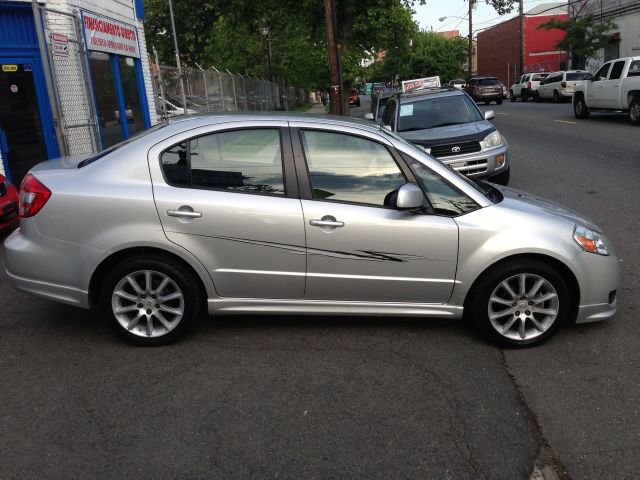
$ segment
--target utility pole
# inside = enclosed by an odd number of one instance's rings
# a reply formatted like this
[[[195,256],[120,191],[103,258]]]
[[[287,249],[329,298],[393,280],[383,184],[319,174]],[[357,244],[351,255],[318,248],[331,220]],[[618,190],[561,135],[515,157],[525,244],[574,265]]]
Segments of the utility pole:
[[[469,80],[472,76],[472,68],[473,48],[473,44],[472,21],[472,12],[475,0],[469,0],[468,26],[469,30],[468,39],[468,74]]]
[[[525,65],[525,59],[524,46],[525,41],[524,28],[524,19],[523,4],[523,0],[519,0],[519,59],[520,75],[524,75]]]
[[[175,25],[172,3],[172,0],[168,0],[170,13],[170,17],[173,35],[175,52],[177,66],[179,79],[180,91],[182,99],[183,105],[183,114],[186,115],[188,114],[183,78],[181,65],[178,46]]]
[[[342,90],[339,53],[337,46],[335,35],[334,14],[335,16],[333,0],[324,0],[328,50],[328,55],[330,72],[331,84],[329,93],[330,97],[330,113],[339,115],[343,114]]]

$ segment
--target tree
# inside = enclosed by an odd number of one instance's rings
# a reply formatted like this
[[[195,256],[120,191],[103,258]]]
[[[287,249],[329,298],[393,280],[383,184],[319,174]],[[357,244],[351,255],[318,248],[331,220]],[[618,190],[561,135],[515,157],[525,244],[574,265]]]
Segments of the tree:
[[[564,31],[566,35],[562,40],[557,43],[556,48],[567,51],[572,59],[572,66],[575,68],[584,68],[585,64],[587,58],[594,57],[600,49],[605,47],[609,41],[609,32],[618,26],[609,19],[602,22],[596,22],[591,14],[581,17],[573,17],[566,20],[561,20],[555,18],[541,25],[537,28],[546,30],[557,29]]]

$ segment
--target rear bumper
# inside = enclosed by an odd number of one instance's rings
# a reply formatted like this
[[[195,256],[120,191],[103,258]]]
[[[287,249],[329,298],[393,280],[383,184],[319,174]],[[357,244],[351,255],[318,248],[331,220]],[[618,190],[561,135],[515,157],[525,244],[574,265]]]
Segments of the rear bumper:
[[[19,276],[6,269],[6,273],[12,286],[17,289],[39,297],[71,305],[77,306],[88,309],[89,307],[89,297],[88,292],[71,287],[27,278]]]

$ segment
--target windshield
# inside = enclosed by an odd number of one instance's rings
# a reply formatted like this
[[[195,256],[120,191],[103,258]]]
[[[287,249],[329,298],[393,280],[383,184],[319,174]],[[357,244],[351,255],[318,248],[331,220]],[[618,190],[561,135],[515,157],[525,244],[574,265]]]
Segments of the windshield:
[[[397,126],[397,132],[427,129],[450,125],[456,125],[480,121],[484,118],[472,100],[467,95],[461,94],[450,96],[427,98],[408,103],[401,104]]]
[[[116,144],[104,150],[93,156],[87,158],[78,164],[78,168],[81,168],[94,162],[104,157],[114,151],[136,140],[160,129],[164,127],[168,124],[166,123],[160,123],[146,130],[137,133],[119,143]]]
[[[495,78],[485,78],[481,79],[478,79],[478,85],[481,86],[494,86],[499,85],[500,82]]]
[[[587,74],[587,72],[571,72],[566,74],[566,80],[568,81],[572,81],[583,80]]]

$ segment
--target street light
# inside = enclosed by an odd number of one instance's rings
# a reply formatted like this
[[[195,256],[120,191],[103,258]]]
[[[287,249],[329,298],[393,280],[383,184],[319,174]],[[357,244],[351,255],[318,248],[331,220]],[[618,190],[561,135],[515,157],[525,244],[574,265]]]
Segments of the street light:
[[[259,30],[262,37],[267,41],[268,49],[268,76],[270,81],[273,81],[272,73],[271,58],[271,40],[270,31],[268,27],[262,26]]]

